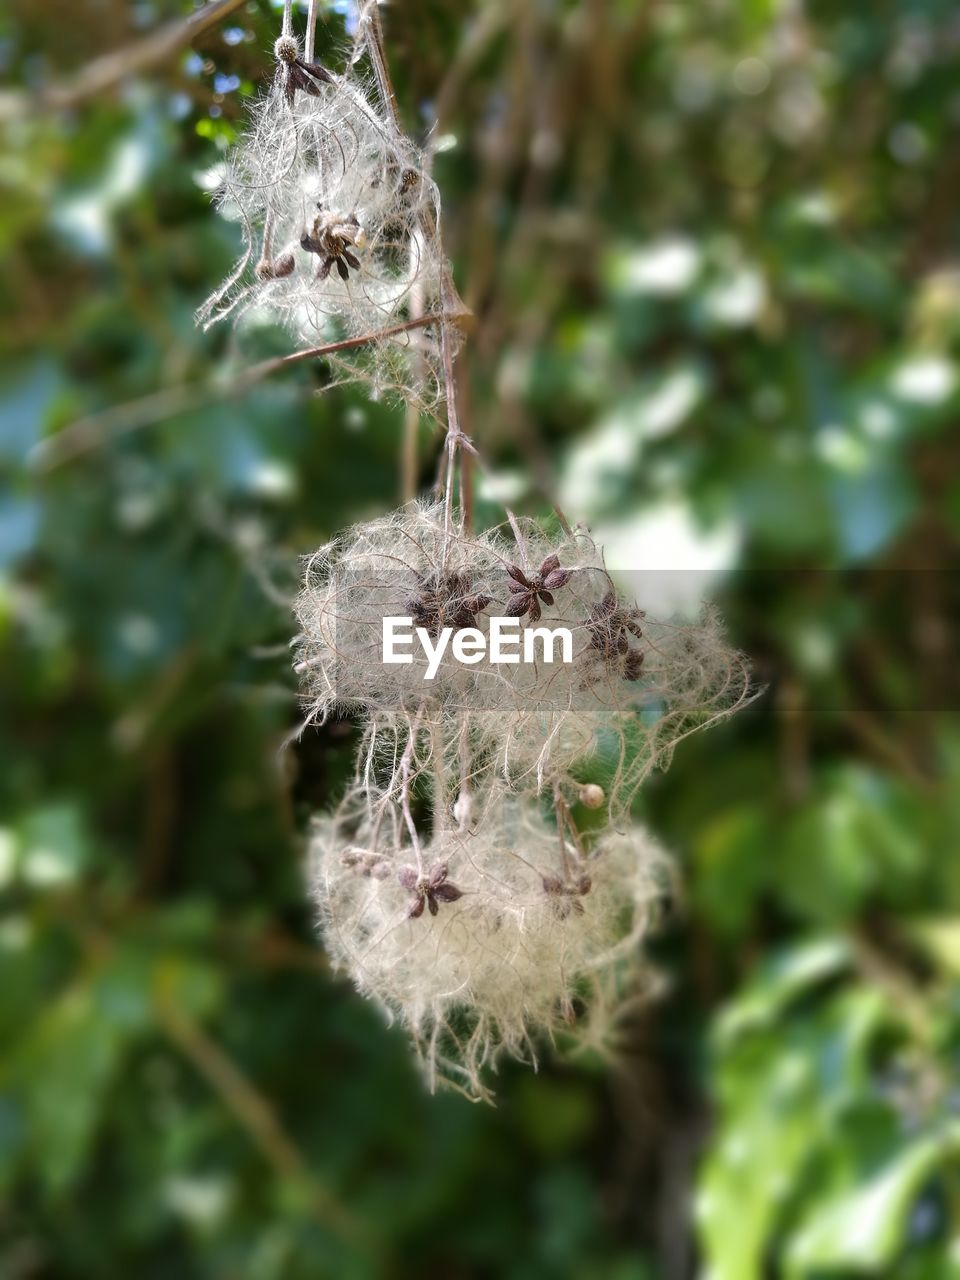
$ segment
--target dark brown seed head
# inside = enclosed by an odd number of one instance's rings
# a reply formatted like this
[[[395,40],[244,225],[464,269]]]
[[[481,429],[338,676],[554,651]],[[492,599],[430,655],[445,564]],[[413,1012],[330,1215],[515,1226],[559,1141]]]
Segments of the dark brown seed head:
[[[255,268],[255,273],[260,280],[269,280],[283,278],[291,275],[295,268],[295,260],[292,253],[287,252],[272,260],[264,258],[259,261]]]
[[[642,651],[637,649],[633,649],[628,652],[624,661],[624,678],[629,681],[637,681],[641,677],[644,655]]]
[[[432,892],[431,896],[440,902],[453,902],[458,900],[463,896],[463,892],[453,884],[449,882],[446,882],[437,886]]]

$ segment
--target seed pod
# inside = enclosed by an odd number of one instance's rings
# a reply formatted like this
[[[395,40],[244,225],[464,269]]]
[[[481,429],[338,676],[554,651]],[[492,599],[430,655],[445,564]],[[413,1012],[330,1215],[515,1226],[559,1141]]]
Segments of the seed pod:
[[[292,253],[286,252],[274,260],[262,259],[258,262],[255,268],[255,272],[259,280],[268,280],[284,278],[290,276],[295,268],[295,260]]]
[[[292,64],[299,58],[299,47],[297,39],[291,35],[281,35],[274,43],[274,53],[277,60],[288,65]]]
[[[579,802],[589,809],[595,810],[601,808],[606,800],[606,793],[602,787],[594,783],[588,783],[581,786],[578,795]]]

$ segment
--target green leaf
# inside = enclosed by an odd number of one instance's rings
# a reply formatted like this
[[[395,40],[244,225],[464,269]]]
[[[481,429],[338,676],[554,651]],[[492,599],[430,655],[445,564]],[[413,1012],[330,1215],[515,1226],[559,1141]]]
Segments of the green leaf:
[[[727,1008],[717,1025],[717,1038],[719,1046],[731,1042],[747,1032],[768,1024],[791,1002],[808,989],[843,971],[850,963],[850,951],[845,939],[827,937],[783,951],[763,968],[759,977],[751,986],[746,994]]]
[[[25,1107],[32,1145],[41,1156],[40,1175],[50,1194],[65,1192],[81,1171],[109,1095],[109,1085],[118,1066],[125,1041],[123,1030],[113,1018],[104,1016],[86,988],[70,990],[43,1014],[16,1056],[12,1077]]]
[[[38,888],[51,888],[76,880],[89,862],[89,844],[80,810],[70,802],[49,804],[28,814],[20,826],[20,871],[24,880]]]
[[[960,1124],[953,1124],[942,1132],[930,1135],[914,1143],[894,1159],[865,1185],[815,1213],[792,1241],[787,1253],[790,1276],[804,1277],[821,1270],[846,1268],[858,1274],[881,1272],[890,1267],[903,1242],[908,1214],[924,1186],[942,1164],[960,1157]]]
[[[924,948],[935,962],[952,978],[960,978],[960,917],[944,917],[927,919],[910,924],[907,930],[920,946]]]

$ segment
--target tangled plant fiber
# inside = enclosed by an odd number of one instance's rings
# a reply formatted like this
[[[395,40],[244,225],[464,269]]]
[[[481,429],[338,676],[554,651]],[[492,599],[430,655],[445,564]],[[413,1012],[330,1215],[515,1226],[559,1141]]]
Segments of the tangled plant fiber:
[[[629,822],[629,804],[642,780],[686,734],[731,712],[749,696],[745,662],[724,644],[717,620],[709,611],[695,625],[653,621],[619,595],[593,540],[584,532],[549,533],[531,521],[470,535],[459,511],[442,503],[418,504],[355,527],[310,558],[298,604],[297,663],[311,720],[346,709],[365,721],[355,778],[336,817],[318,821],[311,847],[312,882],[328,952],[362,990],[410,1030],[431,1086],[441,1079],[476,1097],[489,1096],[483,1072],[502,1052],[536,1061],[536,1040],[565,1032],[608,1047],[619,1005],[648,981],[639,946],[666,890],[668,861],[648,836]],[[396,667],[382,662],[383,618],[406,614],[434,633],[442,627],[487,629],[492,614],[568,627],[574,638],[571,663],[465,667],[446,653],[433,681],[424,681],[424,660]],[[588,839],[577,827],[577,804],[600,812],[605,825]],[[603,775],[603,786],[584,782],[591,772]]]
[[[348,797],[337,816],[318,821],[312,845],[312,876],[330,956],[353,976],[356,986],[409,1029],[431,1087],[443,1079],[474,1097],[489,1097],[482,1073],[503,1052],[535,1063],[538,1038],[566,1033],[579,1042],[601,1047],[610,1041],[622,995],[643,985],[639,946],[666,890],[670,866],[658,846],[640,828],[605,832],[588,853],[554,828],[536,807],[495,792],[486,796],[472,826],[441,826],[420,849],[411,849],[387,795],[369,794]]]
[[[443,503],[417,504],[352,529],[309,558],[296,610],[301,627],[296,660],[311,719],[321,721],[334,711],[360,712],[372,717],[370,738],[380,749],[388,732],[404,733],[419,707],[432,723],[457,723],[449,744],[435,740],[432,758],[470,746],[473,786],[484,773],[518,791],[540,793],[567,782],[570,774],[599,751],[613,761],[609,798],[612,811],[621,816],[649,769],[666,763],[673,746],[689,732],[727,714],[747,696],[748,678],[744,660],[725,645],[715,612],[707,611],[692,625],[652,619],[620,597],[595,543],[585,531],[550,535],[531,520],[473,535],[447,519]],[[432,680],[425,681],[426,655],[414,647],[410,664],[388,665],[382,661],[383,619],[405,615],[435,635],[443,626],[475,628],[487,639],[492,615],[518,617],[523,626],[567,627],[573,638],[572,662],[462,665],[447,648]]]
[[[226,280],[197,312],[203,326],[255,314],[282,323],[298,344],[312,347],[371,334],[371,340],[351,352],[329,357],[336,377],[365,381],[374,397],[393,394],[435,413],[441,402],[441,324],[462,309],[448,285],[439,232],[439,197],[420,150],[399,130],[373,76],[363,74],[364,48],[361,42],[342,75],[303,60],[296,37],[286,33],[276,41],[277,71],[269,90],[252,111],[245,134],[229,156],[217,199],[221,214],[243,225],[243,253]]]
[[[311,882],[325,943],[334,963],[411,1035],[431,1087],[445,1081],[474,1098],[490,1098],[487,1072],[504,1053],[535,1062],[538,1041],[563,1035],[606,1046],[623,1004],[650,985],[640,945],[669,887],[669,863],[655,842],[629,819],[630,802],[651,768],[664,765],[681,737],[735,710],[749,694],[745,663],[726,646],[714,614],[685,625],[651,619],[619,593],[593,540],[582,530],[551,530],[511,516],[505,527],[473,534],[453,491],[458,460],[462,496],[469,482],[462,454],[474,450],[458,423],[453,365],[461,307],[441,250],[438,195],[419,149],[398,128],[374,0],[360,8],[356,45],[345,72],[334,73],[300,52],[287,0],[274,80],[228,164],[220,208],[243,225],[245,250],[230,276],[200,310],[203,324],[259,313],[284,323],[297,342],[324,347],[340,339],[360,340],[334,372],[365,380],[374,395],[395,391],[411,413],[444,411],[447,431],[439,488],[444,496],[356,526],[310,557],[297,604],[296,664],[311,724],[341,711],[358,716],[364,726],[353,779],[335,815],[316,818],[310,852]],[[403,666],[383,662],[384,618],[407,617],[429,637],[469,630],[486,643],[494,616],[515,620],[523,630],[564,627],[570,634],[570,661],[464,665],[447,651],[429,681],[422,656]],[[589,836],[577,823],[592,810]]]

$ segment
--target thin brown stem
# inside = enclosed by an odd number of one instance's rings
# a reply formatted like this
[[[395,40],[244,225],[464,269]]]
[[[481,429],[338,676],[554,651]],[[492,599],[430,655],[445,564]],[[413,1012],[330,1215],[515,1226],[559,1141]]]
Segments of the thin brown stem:
[[[310,0],[308,9],[304,50],[304,61],[310,63],[314,62],[316,30],[318,11],[318,0]]]
[[[396,95],[393,86],[386,55],[384,38],[377,0],[367,0],[360,18],[360,30],[365,34],[366,46],[380,93],[391,121],[396,128],[401,131]]]
[[[412,722],[410,723],[408,737],[402,754],[399,768],[401,809],[409,833],[417,864],[418,874],[422,877],[424,873],[424,868],[420,838],[412,813],[410,799],[411,774],[416,741],[425,708],[425,702],[421,702]]]
[[[12,119],[37,111],[55,111],[73,107],[90,98],[107,91],[131,76],[165,61],[223,19],[242,7],[246,0],[211,0],[208,4],[183,19],[174,20],[142,39],[107,53],[89,63],[73,76],[45,88],[35,95],[12,92],[0,96],[0,121]]]
[[[441,322],[441,316],[430,314],[367,334],[269,359],[244,369],[229,382],[219,379],[193,386],[168,388],[73,422],[39,445],[31,457],[36,471],[47,472],[100,446],[110,437],[152,425],[166,418],[195,409],[209,403],[242,394],[261,381],[290,365],[356,348]]]
[[[452,518],[455,459],[457,452],[472,446],[460,427],[457,405],[457,390],[453,339],[449,317],[464,318],[466,310],[460,298],[448,266],[444,264],[441,285],[444,318],[441,322],[441,346],[445,403],[447,412],[445,506],[444,517],[446,533],[450,532]],[[361,15],[361,29],[382,100],[393,124],[399,130],[400,124],[396,97],[390,73],[377,0],[368,0]],[[472,475],[469,471],[461,478],[461,492],[472,510]],[[428,237],[440,235],[425,211],[421,216],[424,232]]]
[[[418,471],[418,440],[420,417],[419,410],[414,403],[408,402],[405,409],[401,463],[401,498],[404,505],[416,498]]]
[[[362,1238],[359,1226],[353,1216],[310,1172],[302,1154],[285,1129],[270,1103],[210,1034],[172,998],[163,995],[156,1002],[157,1016],[167,1034],[221,1098],[228,1109],[247,1132],[266,1160],[279,1176],[307,1184],[315,1216],[341,1238],[357,1244]]]

